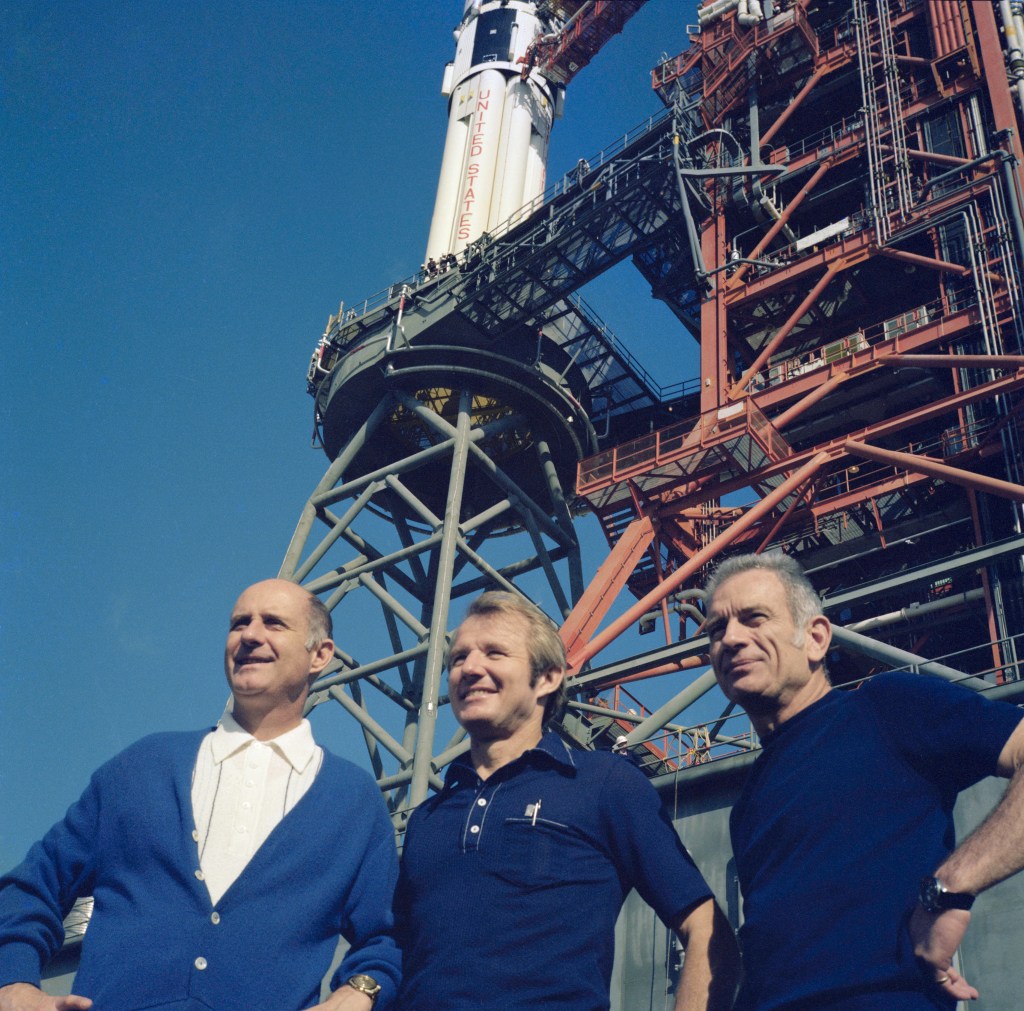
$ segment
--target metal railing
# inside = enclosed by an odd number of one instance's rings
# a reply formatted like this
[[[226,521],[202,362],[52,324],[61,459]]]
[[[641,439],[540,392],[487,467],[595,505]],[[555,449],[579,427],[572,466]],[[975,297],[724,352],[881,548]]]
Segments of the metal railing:
[[[737,711],[706,722],[685,726],[667,726],[640,743],[662,758],[671,771],[712,763],[758,749],[760,742],[745,712]],[[1019,657],[1024,646],[1024,633],[980,644],[934,658],[930,662],[964,671],[964,680],[981,680],[989,682],[992,690],[1023,680]],[[621,712],[620,698],[633,699],[619,686],[615,687],[608,711],[609,718],[616,718],[616,710],[620,710],[620,716],[635,717],[628,710]],[[920,673],[918,664],[901,666],[885,666],[884,671]],[[854,690],[882,670],[878,670],[867,677],[840,685],[841,690]],[[990,659],[996,655],[1007,657],[1006,661],[994,665]]]

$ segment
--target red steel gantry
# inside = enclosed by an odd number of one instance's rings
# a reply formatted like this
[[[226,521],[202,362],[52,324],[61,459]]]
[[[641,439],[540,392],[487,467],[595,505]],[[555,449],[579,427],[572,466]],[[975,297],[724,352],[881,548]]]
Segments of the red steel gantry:
[[[577,489],[600,517],[613,551],[562,629],[577,671],[625,628],[659,608],[667,626],[674,591],[700,583],[708,565],[727,552],[781,548],[798,556],[833,606],[835,621],[913,653],[959,654],[953,667],[1004,679],[1015,667],[1024,617],[1021,560],[1021,387],[1024,382],[1021,323],[1020,111],[1011,97],[1006,64],[1014,65],[1012,20],[1004,48],[995,4],[942,0],[793,0],[772,5],[770,17],[744,17],[748,4],[719,0],[704,4],[688,50],[653,71],[654,89],[677,112],[677,175],[690,192],[691,242],[662,257],[652,284],[700,342],[699,414],[605,449],[580,463]],[[619,589],[627,583],[639,602],[598,633]],[[840,682],[867,674],[863,658],[838,655],[831,662]]]

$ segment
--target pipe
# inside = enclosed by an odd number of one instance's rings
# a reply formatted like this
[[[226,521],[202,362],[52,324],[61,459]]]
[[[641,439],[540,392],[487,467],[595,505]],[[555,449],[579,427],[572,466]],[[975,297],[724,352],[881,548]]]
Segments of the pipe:
[[[964,163],[959,166],[928,180],[923,184],[921,192],[921,200],[936,185],[951,177],[978,166],[1000,156],[1002,152],[998,151],[992,151]]]
[[[1000,160],[1005,189],[1009,200],[1018,252],[1024,249],[1024,220],[1022,216],[1021,205],[1017,188],[1017,177],[1013,170],[1014,158],[1011,153],[1000,149],[998,153]],[[1024,99],[1022,99],[1022,109],[1024,109]],[[999,140],[1003,139],[1000,133]]]
[[[1017,75],[1015,80],[1017,97],[1024,113],[1024,50],[1024,16],[1019,2],[1009,3],[1014,35],[1020,41],[1018,47],[1018,61],[1016,67],[1011,59],[1011,69],[1017,70]],[[1006,35],[1009,39],[1009,29]]]
[[[717,685],[717,679],[713,671],[706,671],[684,689],[641,722],[617,744],[620,749],[641,743],[666,727],[673,718],[697,701]]]
[[[937,58],[942,58],[950,52],[950,39],[946,24],[946,18],[943,0],[929,0],[929,9],[933,39]]]
[[[923,604],[917,604],[868,619],[847,625],[847,630],[862,633],[903,621],[908,622],[921,616],[955,607],[961,607],[980,599],[984,599],[985,591],[979,588]]]
[[[738,6],[739,0],[712,0],[712,2],[707,4],[698,11],[698,22],[702,28],[707,24],[716,19],[728,11]]]
[[[749,155],[751,167],[761,167],[760,150],[760,129],[758,95],[756,74],[751,74],[751,82],[748,91],[750,143]],[[792,243],[797,237],[782,219],[783,215],[765,191],[760,175],[753,175],[751,182],[751,192],[757,207],[775,222],[784,228],[787,239]]]
[[[737,10],[737,21],[741,25],[749,27],[757,24],[762,20],[762,16],[758,0],[739,0],[739,4]]]
[[[684,658],[680,660],[655,667],[617,679],[614,684],[621,685],[662,676],[709,665],[709,658],[705,653],[697,656]]]
[[[779,431],[783,430],[786,426],[835,389],[850,376],[848,372],[843,372],[831,377],[807,395],[792,405],[785,411],[772,420],[772,425]]]
[[[889,247],[881,247],[878,251],[882,256],[935,270],[947,271],[961,277],[971,276],[971,269],[965,266]]]
[[[788,120],[800,105],[805,97],[827,72],[829,68],[823,63],[812,74],[808,80],[768,130],[762,137],[760,142],[762,147],[768,144],[775,135]]]
[[[949,155],[931,151],[907,148],[905,152],[908,157],[925,162],[933,162],[937,164],[955,166],[962,166],[968,163],[969,159],[957,156]],[[893,154],[895,150],[892,145],[881,144],[881,149]]]

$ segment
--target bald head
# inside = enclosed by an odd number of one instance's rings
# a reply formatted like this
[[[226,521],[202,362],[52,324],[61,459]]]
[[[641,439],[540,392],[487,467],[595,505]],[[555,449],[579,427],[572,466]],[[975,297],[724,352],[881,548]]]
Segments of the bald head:
[[[250,591],[277,593],[303,604],[306,609],[306,631],[305,646],[307,650],[315,650],[322,642],[333,639],[333,628],[331,615],[321,600],[303,587],[291,581],[278,578],[270,578],[253,584],[245,590],[239,599],[239,603]]]
[[[243,727],[262,739],[298,724],[311,685],[331,661],[333,654],[330,618],[321,602],[297,584],[282,579],[268,579],[252,585],[243,592],[233,608],[225,650],[225,672],[235,701],[234,713]]]

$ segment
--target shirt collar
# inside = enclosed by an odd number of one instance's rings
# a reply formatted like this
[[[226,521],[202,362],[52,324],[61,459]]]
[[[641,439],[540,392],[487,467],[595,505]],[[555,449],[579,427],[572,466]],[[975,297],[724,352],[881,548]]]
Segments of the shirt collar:
[[[269,741],[261,742],[274,748],[300,774],[313,758],[317,747],[313,738],[309,720],[303,719],[296,727]],[[225,710],[211,738],[211,752],[215,763],[219,764],[232,755],[254,743],[256,739],[239,725],[230,711]]]
[[[520,763],[536,762],[541,763],[552,763],[562,767],[562,771],[568,773],[575,770],[575,765],[570,748],[553,731],[548,731],[543,734],[541,741],[533,748],[528,750],[504,768],[509,768]],[[475,781],[477,777],[468,749],[451,762],[445,774],[445,786],[448,788],[466,780]]]
[[[546,731],[537,747],[532,751],[545,753],[558,764],[568,769],[575,769],[575,762],[572,756],[572,752],[568,745],[553,731]]]

